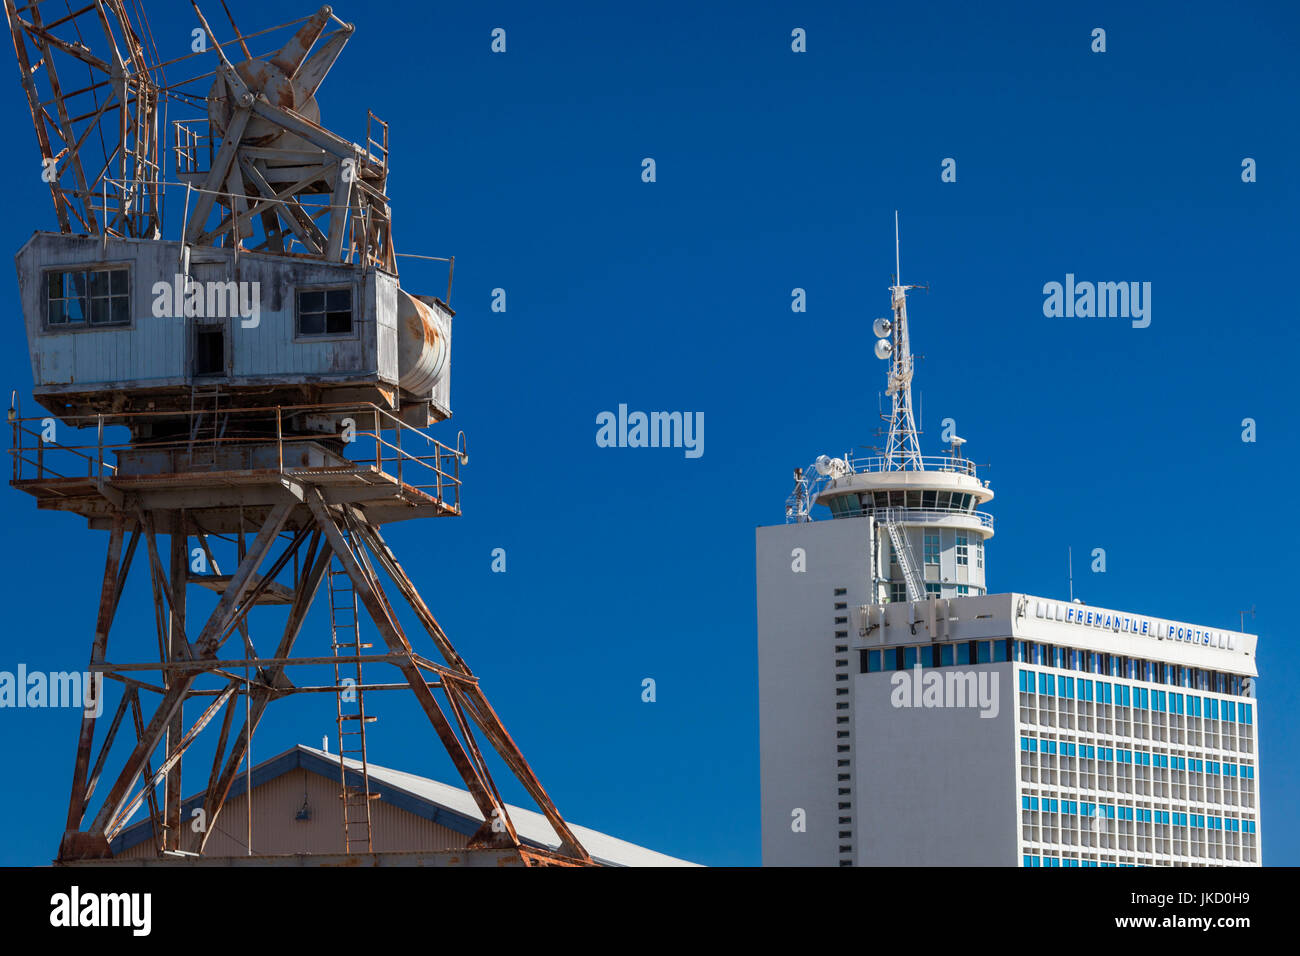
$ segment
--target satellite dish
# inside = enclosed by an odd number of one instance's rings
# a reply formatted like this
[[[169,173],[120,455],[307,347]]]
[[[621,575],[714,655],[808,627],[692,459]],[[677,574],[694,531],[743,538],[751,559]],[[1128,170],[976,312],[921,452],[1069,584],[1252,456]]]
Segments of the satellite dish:
[[[892,324],[890,320],[886,318],[877,318],[874,322],[872,327],[875,335],[880,338],[888,337],[892,331]]]
[[[874,350],[877,358],[884,360],[890,357],[892,353],[892,345],[890,341],[882,338],[877,340]]]
[[[821,455],[814,461],[814,467],[818,474],[822,476],[826,476],[830,473],[831,467],[831,459],[827,456]]]
[[[828,467],[831,477],[838,478],[848,473],[848,467],[847,462],[840,458],[835,458],[830,461]]]

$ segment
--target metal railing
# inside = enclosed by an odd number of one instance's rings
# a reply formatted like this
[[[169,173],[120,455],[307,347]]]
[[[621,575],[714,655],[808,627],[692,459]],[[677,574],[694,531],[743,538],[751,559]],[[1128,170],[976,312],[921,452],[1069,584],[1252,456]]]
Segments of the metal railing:
[[[389,128],[388,123],[379,118],[373,111],[368,111],[366,128],[366,149],[371,161],[386,174],[389,154]],[[378,132],[381,138],[377,141],[374,137],[372,130]]]
[[[210,170],[216,152],[215,139],[210,132],[210,122],[206,117],[187,120],[173,120],[174,142],[172,146],[175,162],[175,169],[178,174],[200,174]]]
[[[976,463],[966,459],[942,456],[922,456],[920,460],[923,470],[961,474],[976,477]],[[868,457],[853,457],[846,459],[854,473],[868,473],[916,469],[898,469],[897,460],[882,456],[870,456]]]
[[[895,472],[916,474],[918,469],[898,468],[901,459],[882,455],[857,457],[847,454],[841,459],[831,460],[829,469],[824,474],[817,470],[823,459],[804,469],[797,469],[795,479],[795,487],[786,500],[786,523],[814,521],[811,511],[823,490],[834,482],[857,474],[890,473]],[[977,480],[977,466],[973,461],[949,455],[922,456],[918,459],[924,472],[946,473],[966,476]],[[834,512],[835,516],[855,516],[869,513],[870,507]],[[992,528],[992,517],[979,512],[973,512],[988,521],[981,520],[987,527]],[[905,487],[886,489],[890,494],[914,491]],[[928,510],[923,508],[909,508],[914,512]],[[937,493],[942,489],[922,489]]]
[[[121,468],[122,453],[158,455],[157,470],[132,472],[130,476],[187,473],[204,474],[226,470],[266,470],[285,475],[377,473],[458,508],[461,466],[467,459],[462,436],[454,449],[371,402],[247,408],[200,408],[185,410],[11,419],[12,484],[80,478],[100,484],[127,475]],[[105,436],[105,429],[145,426],[153,423],[169,426],[176,434],[115,441]],[[69,444],[44,435],[66,429],[96,429],[95,442]],[[300,448],[329,442],[328,455],[316,463],[292,464]],[[343,427],[341,431],[307,430],[304,418],[323,416]],[[227,468],[238,456],[247,463],[245,468]],[[225,421],[220,431],[205,423],[217,418]],[[205,454],[203,466],[195,466],[195,451]],[[118,463],[108,461],[110,454],[118,457]]]
[[[956,509],[893,507],[883,508],[859,507],[852,509],[842,509],[831,513],[836,517],[851,517],[872,515],[882,522],[892,522],[896,524],[920,524],[935,523],[956,518],[964,518],[976,521],[983,527],[992,530],[994,525],[994,517],[987,512]]]

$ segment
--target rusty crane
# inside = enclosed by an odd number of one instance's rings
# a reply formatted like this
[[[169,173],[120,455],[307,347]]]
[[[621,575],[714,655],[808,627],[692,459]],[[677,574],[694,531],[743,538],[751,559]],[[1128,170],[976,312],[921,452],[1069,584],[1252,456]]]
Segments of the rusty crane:
[[[40,508],[76,513],[109,535],[89,667],[122,688],[115,711],[82,717],[60,861],[108,858],[112,841],[142,804],[148,809],[159,855],[202,854],[262,716],[271,702],[312,691],[337,697],[344,851],[359,854],[373,851],[365,741],[367,696],[382,689],[412,692],[484,818],[467,851],[504,852],[526,865],[591,864],[590,856],[565,822],[380,531],[386,523],[460,514],[460,468],[466,459],[463,435],[452,448],[423,431],[451,414],[449,383],[452,310],[444,298],[409,293],[400,285],[388,193],[388,126],[369,113],[362,145],[324,127],[316,95],[354,30],[327,6],[300,20],[242,34],[224,2],[229,38],[192,2],[196,23],[191,50],[164,60],[137,0],[3,0],[59,232],[37,232],[17,255],[24,318],[33,358],[34,397],[75,440],[52,440],[40,422],[12,411],[14,486],[34,496]],[[153,593],[158,646],[153,660],[112,631],[128,572],[142,559]],[[487,743],[535,801],[557,835],[550,848],[523,843],[494,782],[480,740]],[[216,745],[197,804],[203,829],[182,818],[181,783],[186,753],[204,732]],[[308,612],[323,589],[330,605],[329,652],[312,655],[300,639]],[[260,607],[287,606],[287,619],[265,639]],[[192,586],[216,593],[215,609],[202,616],[186,598]],[[293,678],[310,666],[332,668],[333,682],[309,686]],[[363,680],[361,666],[396,668],[392,684]],[[401,603],[431,647],[426,656],[396,610]],[[363,613],[383,643],[377,654],[358,632]],[[231,573],[221,574],[219,547],[235,551]],[[134,733],[124,760],[114,763],[114,743]]]

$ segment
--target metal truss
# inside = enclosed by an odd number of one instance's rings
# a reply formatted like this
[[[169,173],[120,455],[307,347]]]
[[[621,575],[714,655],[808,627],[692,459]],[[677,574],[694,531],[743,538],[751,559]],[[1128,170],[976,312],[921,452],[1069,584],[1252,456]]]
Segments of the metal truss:
[[[65,0],[4,0],[4,8],[42,158],[41,176],[50,189],[61,232],[141,238],[163,238],[165,187],[176,187],[184,196],[180,234],[187,246],[221,246],[376,266],[397,274],[388,197],[388,125],[369,112],[364,145],[351,142],[321,125],[316,94],[354,30],[324,6],[311,16],[244,35],[223,3],[235,38],[222,41],[195,1],[191,1],[202,40],[188,53],[163,62],[142,9],[136,0],[91,0],[76,10]],[[279,48],[254,55],[249,42],[278,32],[284,38]],[[166,175],[160,141],[171,135],[174,172]],[[169,106],[188,113],[199,108],[206,116],[165,121]],[[197,68],[199,73],[169,82],[167,72]]]
[[[125,0],[95,0],[74,11],[68,3],[38,0],[26,3],[4,0],[5,13],[42,157],[41,179],[48,183],[61,231],[99,235],[103,229],[120,236],[154,238],[160,229],[159,156],[160,91],[153,77],[137,27],[125,9]],[[42,16],[42,7],[52,10],[49,20]]]
[[[123,685],[122,696],[112,716],[83,714],[60,862],[110,857],[109,845],[142,804],[147,806],[160,852],[203,853],[261,718],[271,702],[300,693],[339,693],[341,686],[298,686],[288,677],[291,668],[343,661],[394,666],[402,677],[398,682],[366,686],[362,689],[412,691],[485,820],[467,847],[514,849],[530,864],[591,865],[592,859],[569,828],[485,696],[474,673],[458,653],[378,530],[355,503],[330,503],[318,486],[285,478],[280,499],[267,511],[250,545],[239,535],[241,558],[233,574],[224,578],[220,601],[190,641],[185,596],[187,585],[203,580],[190,577],[187,551],[191,537],[211,556],[207,537],[196,520],[201,512],[149,510],[131,499],[112,519],[89,669]],[[341,565],[388,652],[350,657],[296,655],[300,632],[332,559]],[[108,663],[108,641],[125,582],[142,539],[145,543],[155,603],[158,644],[158,662]],[[558,836],[559,848],[552,852],[523,844],[486,762],[479,736],[492,748],[534,800]],[[209,727],[220,727],[202,802],[204,824],[200,833],[180,818],[183,756]],[[290,604],[288,618],[271,655],[259,656],[250,630],[250,611],[271,599]],[[399,620],[394,600],[405,602],[441,658],[440,662],[418,653]],[[114,777],[104,777],[107,760],[129,712],[135,743]],[[166,568],[156,538],[159,524],[171,535]],[[231,740],[234,719],[246,694],[244,723]],[[90,809],[102,778],[108,788],[93,815]],[[274,583],[293,562],[292,587]],[[103,718],[109,725],[96,751],[97,727]],[[158,698],[146,721],[145,696]],[[151,671],[162,675],[158,684],[141,679]],[[185,715],[186,704],[201,704],[200,713]],[[200,678],[216,679],[215,686],[199,687]],[[224,650],[238,635],[238,652]]]

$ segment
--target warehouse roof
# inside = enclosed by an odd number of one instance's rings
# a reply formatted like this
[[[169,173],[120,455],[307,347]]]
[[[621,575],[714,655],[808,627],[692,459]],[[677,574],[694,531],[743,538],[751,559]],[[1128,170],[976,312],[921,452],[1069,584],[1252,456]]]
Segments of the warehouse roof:
[[[482,823],[483,817],[470,793],[464,789],[427,778],[369,763],[370,790],[383,801],[468,836],[474,833]],[[570,828],[594,860],[607,866],[696,866],[691,862],[669,856],[570,822]],[[252,772],[253,788],[283,774],[299,768],[338,780],[339,756],[303,745],[299,745],[257,765]],[[527,844],[550,849],[558,849],[558,839],[543,814],[507,803],[509,814],[521,839]],[[111,843],[115,854],[150,839],[152,835],[150,821],[145,819],[127,828]],[[187,817],[191,808],[201,806],[203,793],[183,801],[183,812]],[[241,774],[232,785],[230,797],[243,793],[245,783]],[[358,761],[344,759],[350,770],[360,770]]]

